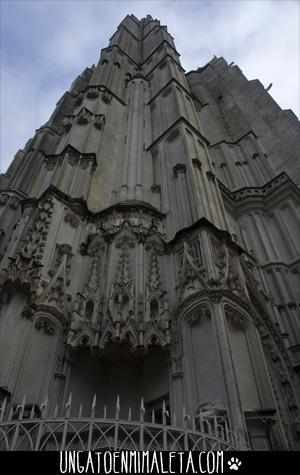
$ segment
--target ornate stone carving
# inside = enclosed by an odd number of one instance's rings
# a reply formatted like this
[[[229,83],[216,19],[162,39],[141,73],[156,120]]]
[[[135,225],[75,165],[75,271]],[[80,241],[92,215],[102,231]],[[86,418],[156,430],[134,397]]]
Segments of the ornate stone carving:
[[[63,119],[62,124],[63,126],[66,131],[68,132],[71,128],[73,124],[73,120],[74,120],[72,116],[67,116]]]
[[[88,88],[88,89],[86,94],[89,99],[97,99],[95,98],[99,97],[99,92],[97,87],[92,87]]]
[[[94,333],[91,320],[93,311],[93,302],[91,308],[90,301],[86,301],[86,297],[79,293],[78,292],[76,301],[72,313],[72,318],[68,334],[67,344],[74,347],[77,346],[83,346],[92,345],[94,340]]]
[[[189,243],[186,241],[183,242],[182,257],[182,263],[181,268],[179,274],[179,283],[178,287],[179,293],[179,301],[181,301],[185,298],[190,294],[199,290],[206,288],[206,280],[207,272],[202,263],[195,261],[191,254]]]
[[[64,253],[61,258],[61,262],[53,275],[51,279],[37,299],[37,303],[52,307],[60,314],[62,315],[62,319],[64,320],[68,318],[68,301],[67,287],[68,283],[67,278],[67,260],[68,256]]]
[[[38,209],[33,220],[32,225],[28,227],[23,238],[20,242],[20,244],[16,251],[14,256],[9,258],[10,263],[7,270],[8,277],[13,281],[18,279],[21,283],[26,285],[33,290],[36,291],[40,280],[40,272],[43,266],[42,261],[45,243],[50,223],[53,206],[53,199],[50,197],[38,203]]]
[[[193,158],[192,161],[193,167],[198,169],[201,170],[202,166],[201,161],[197,158]]]
[[[218,288],[225,286],[225,283],[228,276],[229,256],[228,249],[226,243],[222,241],[217,240],[214,236],[210,236],[211,243],[213,248],[213,256],[214,262],[216,269],[215,275],[208,280],[208,286],[213,289]]]
[[[100,251],[103,252],[105,251],[105,243],[103,237],[97,234],[89,235],[86,250],[86,254],[90,256],[93,256]]]
[[[247,322],[246,318],[241,315],[237,310],[227,308],[226,310],[226,314],[228,317],[229,321],[232,325],[234,327],[241,330],[245,330],[247,327]]]
[[[45,334],[50,335],[51,335],[55,334],[57,327],[57,325],[50,319],[46,317],[38,317],[34,324],[35,328],[39,330],[43,330]]]
[[[119,249],[125,246],[126,247],[134,248],[136,245],[136,239],[132,232],[130,231],[129,230],[129,227],[127,223],[126,223],[123,229],[125,229],[124,230],[120,236],[119,238],[118,236],[115,242],[115,247]],[[126,228],[128,230],[129,232],[126,232]]]
[[[206,173],[208,180],[214,182],[215,180],[215,174],[213,172],[209,171],[207,172]]]
[[[235,261],[236,257],[232,256],[230,256],[228,263],[228,273],[226,283],[228,288],[233,292],[240,293],[242,290],[241,280],[237,270],[236,262]]]
[[[74,102],[74,104],[76,107],[80,106],[83,100],[83,94],[82,92],[78,94]]]
[[[58,269],[62,261],[64,255],[65,257],[66,255],[66,264],[65,271],[66,285],[69,285],[70,281],[71,274],[72,260],[73,257],[72,248],[69,244],[64,243],[62,244],[57,244],[55,250],[51,266],[48,272],[48,274],[52,277]]]
[[[101,130],[103,127],[105,123],[105,116],[104,114],[94,115],[94,125],[97,129]]]
[[[203,402],[198,405],[196,412],[196,416],[200,415],[205,418],[223,415],[226,413],[225,408],[224,402],[223,401],[219,399],[220,400],[209,401]]]
[[[161,186],[157,184],[153,184],[151,187],[151,191],[154,193],[161,193]]]
[[[85,125],[89,123],[91,119],[92,115],[92,114],[89,110],[84,107],[83,107],[79,113],[78,112],[77,119],[77,123],[80,125]]]
[[[77,228],[80,223],[80,218],[76,216],[73,212],[67,211],[64,215],[64,220],[65,222],[70,224],[72,227]]]
[[[210,319],[211,318],[211,314],[209,309],[205,307],[200,307],[202,308],[197,308],[196,310],[189,314],[187,321],[190,326],[191,324],[191,326],[196,324],[204,318]]]
[[[102,236],[96,234],[89,236],[85,254],[92,258],[91,268],[85,285],[82,293],[78,292],[73,308],[72,317],[70,327],[68,334],[68,345],[74,346],[90,346],[94,344],[95,335],[98,328],[97,314],[99,309],[100,300],[99,298],[101,286],[101,277],[102,258],[106,250],[106,245]]]
[[[18,206],[20,202],[20,199],[24,196],[20,195],[22,196],[15,195],[15,193],[14,191],[10,192],[13,194],[4,193],[0,191],[0,206],[7,205],[11,207],[12,209],[16,209]]]
[[[184,241],[181,250],[181,262],[179,275],[180,301],[192,293],[200,290],[215,291],[223,289],[227,289],[237,294],[244,293],[240,276],[238,272],[238,258],[234,253],[229,253],[228,246],[223,240],[219,240],[210,234],[210,246],[211,254],[206,251],[205,264],[201,255],[201,250],[199,246],[199,236],[196,235],[196,238],[192,238],[188,241]]]
[[[126,245],[123,245],[119,259],[116,276],[113,284],[111,285],[109,301],[109,315],[111,315],[114,321],[118,320],[119,321],[125,320],[128,318],[133,318],[134,314],[134,309],[135,287],[133,283],[130,268],[130,255]]]
[[[175,177],[178,177],[179,174],[185,174],[186,172],[186,165],[182,163],[180,163],[176,164],[173,168],[173,172]]]
[[[112,95],[107,89],[103,89],[105,90],[102,90],[101,95],[101,99],[102,97],[103,102],[108,103],[110,103],[112,99],[113,96]]]
[[[10,263],[8,273],[9,279],[15,280],[19,279],[22,283],[32,287],[33,289],[37,288],[39,280],[39,272],[43,266],[36,258],[33,250],[26,243],[23,248],[16,253],[16,257],[9,257]]]

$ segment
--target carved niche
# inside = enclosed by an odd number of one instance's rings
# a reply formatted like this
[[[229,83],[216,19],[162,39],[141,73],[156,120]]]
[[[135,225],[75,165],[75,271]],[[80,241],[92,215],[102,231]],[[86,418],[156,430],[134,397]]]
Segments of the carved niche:
[[[114,321],[121,321],[134,318],[135,289],[131,269],[130,248],[134,248],[136,244],[135,241],[135,237],[129,229],[129,225],[125,224],[120,236],[117,237],[115,243],[115,248],[120,249],[114,282],[111,284],[109,300],[109,314]]]
[[[66,264],[65,268],[66,272],[65,276],[66,278],[66,285],[70,285],[71,275],[73,254],[71,245],[64,243],[60,244],[56,244],[56,245],[51,265],[49,270],[48,271],[49,277],[53,277],[60,265],[64,256],[66,256]]]

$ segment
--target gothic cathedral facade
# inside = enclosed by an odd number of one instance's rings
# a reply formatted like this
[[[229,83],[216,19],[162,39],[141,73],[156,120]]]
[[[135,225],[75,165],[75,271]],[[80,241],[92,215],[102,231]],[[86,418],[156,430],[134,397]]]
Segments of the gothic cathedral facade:
[[[86,69],[63,95],[50,118],[16,155],[7,172],[0,177],[0,397],[2,401],[0,448],[19,447],[20,435],[8,435],[16,420],[24,420],[24,434],[28,431],[27,450],[33,445],[32,420],[62,420],[64,412],[78,421],[92,415],[99,427],[116,418],[129,426],[142,418],[148,429],[143,445],[160,426],[170,431],[209,438],[209,419],[214,420],[217,438],[224,440],[232,433],[231,448],[261,450],[294,450],[300,448],[300,327],[299,150],[300,136],[298,118],[290,111],[282,111],[258,80],[248,81],[237,66],[215,57],[203,67],[185,74],[171,34],[150,16],[140,20],[128,14],[102,51],[98,65]],[[50,439],[44,426],[38,444]],[[155,434],[156,448],[171,448],[159,439]],[[72,439],[69,433],[60,435],[65,444]],[[51,434],[52,442],[60,429],[56,425]]]

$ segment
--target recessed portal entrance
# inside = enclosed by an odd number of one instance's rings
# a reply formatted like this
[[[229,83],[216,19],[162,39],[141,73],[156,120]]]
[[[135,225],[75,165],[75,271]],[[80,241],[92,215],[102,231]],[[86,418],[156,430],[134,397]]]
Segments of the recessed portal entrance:
[[[120,407],[119,417],[127,419],[130,413],[132,419],[140,419],[140,407],[142,397],[147,413],[144,417],[149,420],[153,411],[158,423],[161,418],[161,412],[163,401],[169,406],[169,370],[167,362],[168,353],[155,347],[151,348],[146,354],[134,354],[124,345],[118,344],[110,346],[102,356],[93,356],[88,349],[79,350],[75,356],[71,371],[67,394],[72,392],[72,415],[76,416],[82,403],[82,415],[89,416],[94,395],[96,393],[97,400],[95,416],[102,417],[105,411],[108,418],[114,418],[116,414],[116,403],[118,395]]]

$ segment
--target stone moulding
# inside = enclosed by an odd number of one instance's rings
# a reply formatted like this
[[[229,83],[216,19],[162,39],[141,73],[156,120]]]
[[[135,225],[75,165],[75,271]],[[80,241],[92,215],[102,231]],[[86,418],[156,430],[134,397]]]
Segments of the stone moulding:
[[[293,181],[289,177],[285,172],[283,172],[271,180],[261,187],[246,187],[233,192],[228,189],[223,183],[218,180],[219,187],[224,195],[229,198],[231,202],[239,203],[247,200],[250,202],[254,200],[259,203],[265,203],[266,198],[270,198],[276,195],[276,191],[281,193],[285,186],[288,185],[288,192],[296,198],[299,203],[300,201],[300,191]]]
[[[97,166],[96,154],[92,153],[82,153],[74,147],[71,145],[67,145],[59,154],[55,154],[49,155],[44,153],[44,160],[46,164],[55,163],[61,160],[66,156],[64,155],[68,154],[72,157],[73,157],[77,160],[91,161],[93,164],[93,168],[94,170]]]

